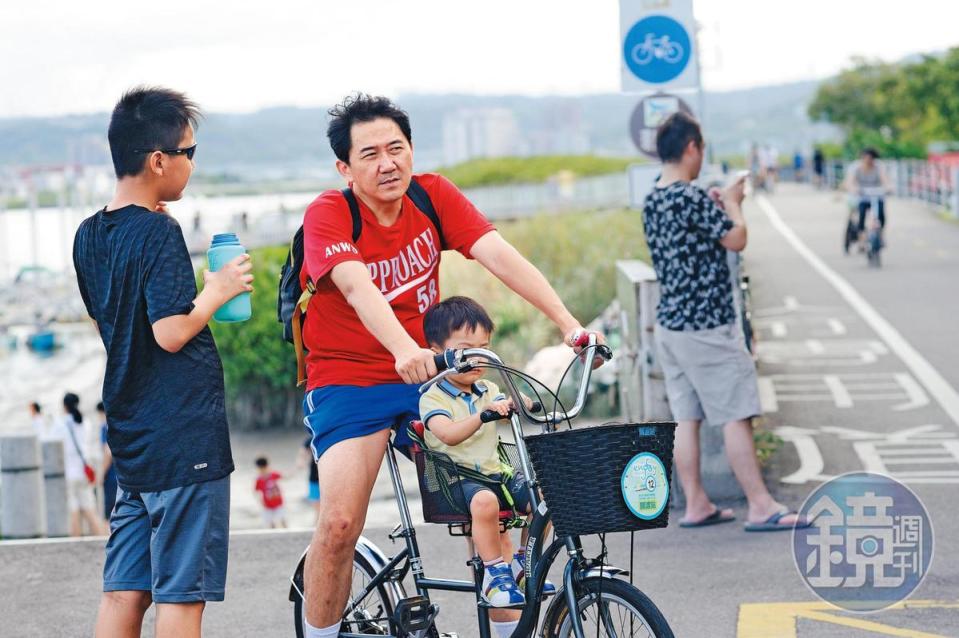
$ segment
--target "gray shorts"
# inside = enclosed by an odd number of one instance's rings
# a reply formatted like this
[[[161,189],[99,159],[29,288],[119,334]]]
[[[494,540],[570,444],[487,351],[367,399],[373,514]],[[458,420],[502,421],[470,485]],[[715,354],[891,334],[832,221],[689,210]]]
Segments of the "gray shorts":
[[[704,420],[711,425],[723,425],[729,422],[748,419],[761,413],[755,365],[745,346],[743,334],[734,323],[711,329],[692,331],[667,330],[658,324],[654,328],[659,361],[663,369],[668,401],[673,417],[677,421]]]

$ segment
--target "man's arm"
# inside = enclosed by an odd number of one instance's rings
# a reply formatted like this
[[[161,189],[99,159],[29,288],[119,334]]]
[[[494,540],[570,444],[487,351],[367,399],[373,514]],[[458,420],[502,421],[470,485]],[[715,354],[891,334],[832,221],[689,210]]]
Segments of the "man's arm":
[[[742,176],[721,192],[721,198],[723,209],[734,226],[719,239],[719,243],[728,250],[739,252],[745,248],[747,243],[747,233],[745,221],[742,209],[742,202],[744,198],[745,176]]]
[[[557,326],[564,336],[568,336],[574,331],[581,328],[580,324],[569,312],[557,294],[540,271],[524,257],[496,231],[486,233],[474,243],[470,255],[507,286],[539,310]]]
[[[437,373],[431,350],[421,348],[402,326],[391,307],[379,289],[373,284],[367,267],[360,261],[351,260],[339,263],[330,270],[331,280],[357,314],[366,329],[389,351],[396,361],[395,369],[405,383],[424,383]]]

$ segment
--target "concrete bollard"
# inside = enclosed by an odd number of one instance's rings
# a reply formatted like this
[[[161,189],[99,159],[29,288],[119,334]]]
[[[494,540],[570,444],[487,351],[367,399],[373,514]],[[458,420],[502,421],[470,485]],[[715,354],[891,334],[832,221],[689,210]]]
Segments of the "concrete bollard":
[[[47,537],[61,537],[69,535],[69,514],[67,500],[67,488],[64,467],[64,451],[63,442],[59,440],[41,442],[43,475],[46,510],[47,532]]]
[[[0,533],[5,539],[18,538],[37,538],[46,535],[46,519],[45,502],[40,460],[40,449],[36,436],[11,436],[0,437],[0,481],[2,481],[2,505],[0,511]]]

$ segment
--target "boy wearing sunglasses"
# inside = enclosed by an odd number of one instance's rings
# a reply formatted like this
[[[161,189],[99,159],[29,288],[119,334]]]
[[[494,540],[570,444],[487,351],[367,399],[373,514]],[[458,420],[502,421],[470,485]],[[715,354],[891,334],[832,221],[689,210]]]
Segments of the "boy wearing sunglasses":
[[[166,211],[165,202],[179,200],[192,173],[198,108],[181,93],[159,88],[138,88],[129,91],[118,101],[111,118],[108,137],[117,180],[115,195],[108,205],[82,222],[75,237],[73,256],[81,297],[105,345],[107,358],[102,397],[119,488],[111,519],[96,637],[139,637],[144,613],[151,603],[157,604],[156,633],[157,637],[199,637],[204,603],[224,599],[229,525],[229,474],[234,470],[225,411],[222,365],[208,323],[215,310],[238,294],[252,290],[249,255],[240,256],[215,273],[204,272],[204,288],[198,295],[192,263],[180,226]]]

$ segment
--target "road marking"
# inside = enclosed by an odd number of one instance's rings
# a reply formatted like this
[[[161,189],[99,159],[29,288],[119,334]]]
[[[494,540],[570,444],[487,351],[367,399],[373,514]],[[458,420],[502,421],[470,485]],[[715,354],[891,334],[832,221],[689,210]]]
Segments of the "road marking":
[[[902,402],[890,407],[896,411],[911,410],[926,406],[931,401],[922,388],[908,373],[854,373],[836,374],[783,373],[759,376],[760,401],[765,412],[776,412],[782,402],[830,402],[838,408],[845,409],[852,408],[856,402],[871,401],[883,402],[890,401]],[[762,360],[769,362],[760,352]]]
[[[942,376],[870,303],[847,281],[826,264],[822,259],[811,250],[785,222],[765,196],[759,194],[755,200],[767,216],[773,226],[812,267],[830,283],[905,364],[924,387],[937,401],[955,425],[959,428],[959,394]]]
[[[787,484],[828,481],[832,476],[824,474],[824,459],[816,438],[817,434],[833,435],[844,441],[850,441],[864,471],[889,475],[906,483],[951,484],[959,483],[959,438],[952,432],[941,432],[941,425],[928,424],[886,433],[831,426],[826,426],[816,429],[791,426],[781,426],[773,431],[785,441],[794,445],[801,466],[795,471],[779,480]]]
[[[847,330],[844,324],[840,320],[833,318],[826,320],[835,335],[842,335],[846,334]]]
[[[833,397],[836,408],[853,408],[853,401],[848,391],[838,376],[834,375],[824,375],[823,380]]]
[[[773,381],[770,377],[760,376],[758,379],[758,387],[761,406],[764,413],[774,412],[778,411],[778,406],[777,397]]]
[[[847,627],[886,636],[896,636],[904,638],[948,638],[944,635],[885,624],[859,617],[840,615],[841,611],[828,603],[822,602],[804,602],[802,603],[745,603],[740,605],[737,623],[737,638],[798,638],[797,622],[800,618],[838,626]],[[959,609],[959,602],[927,600],[914,600],[895,604],[884,610],[883,614],[903,610],[936,609]]]
[[[800,461],[800,467],[793,473],[780,479],[783,484],[802,484],[813,481],[825,481],[834,477],[823,475],[825,463],[818,445],[812,436],[817,432],[806,428],[788,426],[779,426],[774,432],[785,441],[793,443]]]

